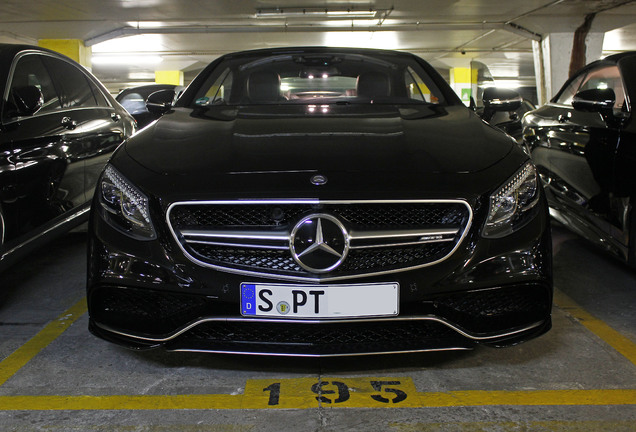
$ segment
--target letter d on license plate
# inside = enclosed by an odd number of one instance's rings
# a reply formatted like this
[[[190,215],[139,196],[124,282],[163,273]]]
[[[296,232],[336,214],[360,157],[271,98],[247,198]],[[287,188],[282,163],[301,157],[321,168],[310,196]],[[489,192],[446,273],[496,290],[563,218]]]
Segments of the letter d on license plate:
[[[398,314],[399,294],[399,283],[391,283],[335,285],[301,285],[241,283],[241,314],[245,316],[301,318],[338,318],[361,317],[394,316]]]

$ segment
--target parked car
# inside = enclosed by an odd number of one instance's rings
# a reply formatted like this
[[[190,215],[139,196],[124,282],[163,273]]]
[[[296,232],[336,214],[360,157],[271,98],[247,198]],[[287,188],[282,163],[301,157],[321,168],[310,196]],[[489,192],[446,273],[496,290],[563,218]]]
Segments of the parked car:
[[[103,173],[92,208],[89,241],[88,303],[91,331],[99,337],[135,349],[159,347],[174,350],[281,355],[327,356],[465,349],[480,343],[496,346],[511,345],[542,334],[550,328],[552,292],[549,214],[534,166],[512,138],[484,122],[462,102],[434,69],[417,56],[390,51],[334,48],[286,48],[227,54],[206,67],[172,107],[173,91],[155,92],[148,100],[149,109],[164,116],[120,146]],[[509,103],[495,90],[487,105],[509,112],[515,101]]]
[[[117,101],[134,117],[137,122],[138,128],[142,128],[144,127],[156,119],[156,118],[153,114],[149,112],[146,106],[146,101],[151,94],[157,91],[164,90],[175,90],[178,86],[167,84],[151,84],[147,85],[139,86],[122,90],[116,97]]]
[[[567,81],[550,103],[524,116],[524,141],[543,180],[552,216],[579,234],[636,267],[636,212],[634,208],[636,196],[636,125],[633,116],[633,102],[636,98],[636,51],[609,56],[586,66]]]
[[[135,131],[134,121],[89,72],[68,58],[48,50],[31,46],[0,44],[0,91],[2,95],[0,133],[0,269],[6,268],[14,260],[51,238],[87,220],[91,201],[98,178],[108,159],[117,146]]]

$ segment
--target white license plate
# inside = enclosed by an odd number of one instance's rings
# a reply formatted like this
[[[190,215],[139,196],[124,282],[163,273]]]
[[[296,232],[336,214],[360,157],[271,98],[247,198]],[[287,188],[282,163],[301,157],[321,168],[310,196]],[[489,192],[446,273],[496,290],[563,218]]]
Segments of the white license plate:
[[[241,283],[241,312],[243,316],[257,316],[295,318],[337,318],[360,317],[394,316],[398,314],[399,292],[399,283],[393,283],[334,285],[295,285],[251,283]]]

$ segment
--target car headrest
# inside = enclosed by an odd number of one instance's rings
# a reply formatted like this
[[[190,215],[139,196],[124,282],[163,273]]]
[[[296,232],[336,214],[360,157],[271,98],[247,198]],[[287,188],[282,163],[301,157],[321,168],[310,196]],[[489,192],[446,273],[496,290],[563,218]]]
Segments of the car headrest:
[[[367,97],[372,99],[380,97],[386,97],[390,95],[390,84],[389,75],[378,72],[366,72],[358,76],[356,87],[357,89],[357,95],[360,97]]]
[[[248,79],[248,96],[251,102],[275,102],[280,100],[280,78],[277,73],[268,71],[261,71],[259,72],[255,72],[250,75]]]

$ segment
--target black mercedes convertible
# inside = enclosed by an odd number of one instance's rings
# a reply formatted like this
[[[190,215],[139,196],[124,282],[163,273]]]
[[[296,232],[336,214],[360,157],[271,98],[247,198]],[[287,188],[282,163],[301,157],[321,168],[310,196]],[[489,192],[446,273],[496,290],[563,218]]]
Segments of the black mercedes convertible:
[[[174,104],[172,91],[154,93],[146,103],[161,118],[124,143],[102,173],[92,208],[89,233],[88,301],[91,331],[101,338],[134,349],[161,347],[169,350],[276,355],[329,356],[469,349],[477,343],[506,347],[542,334],[549,329],[552,299],[551,242],[546,202],[534,165],[511,137],[491,126],[466,107],[435,70],[418,56],[391,51],[331,48],[283,48],[222,55],[201,73]],[[493,90],[485,97],[486,110],[511,111],[519,101]]]

